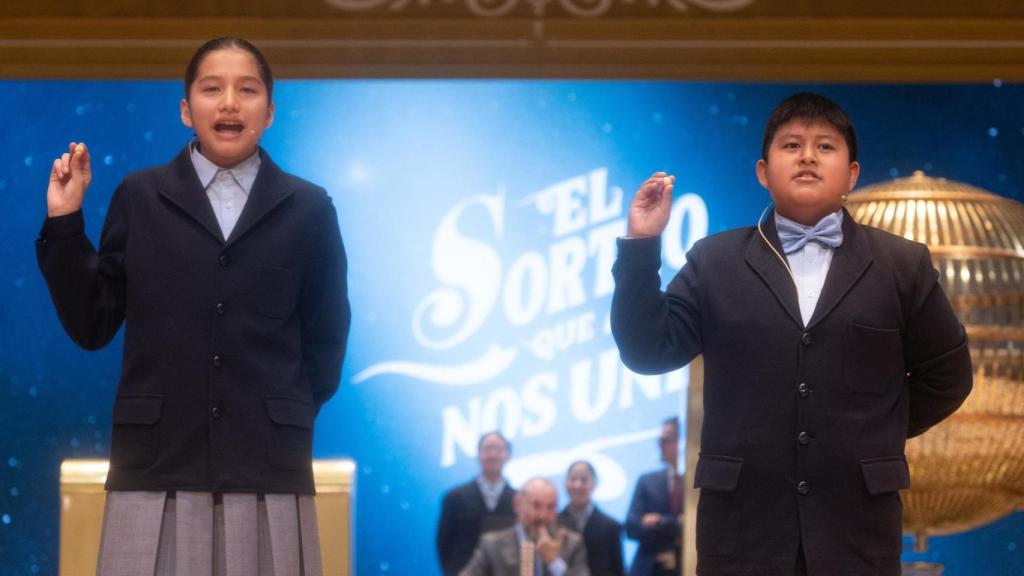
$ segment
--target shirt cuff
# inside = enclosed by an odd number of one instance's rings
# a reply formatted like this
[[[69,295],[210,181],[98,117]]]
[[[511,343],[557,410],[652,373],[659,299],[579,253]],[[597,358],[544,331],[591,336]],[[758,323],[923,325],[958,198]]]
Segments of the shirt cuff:
[[[39,234],[39,241],[44,242],[51,240],[60,240],[83,235],[84,233],[84,218],[81,210],[65,215],[53,217],[47,217],[44,222]]]
[[[554,561],[547,565],[548,570],[552,576],[564,576],[567,569],[567,566],[565,560],[559,557]]]

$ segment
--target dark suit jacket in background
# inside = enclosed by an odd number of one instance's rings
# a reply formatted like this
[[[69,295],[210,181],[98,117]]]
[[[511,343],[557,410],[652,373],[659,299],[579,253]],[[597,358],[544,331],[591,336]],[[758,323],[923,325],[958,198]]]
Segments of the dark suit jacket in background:
[[[609,516],[605,514],[595,506],[582,531],[582,536],[586,549],[587,561],[591,576],[624,576],[622,547],[622,525]],[[566,507],[559,515],[559,522],[564,526],[573,530],[578,530],[574,518]]]
[[[97,252],[85,235],[82,212],[47,219],[36,245],[38,262],[65,330],[78,345],[94,350],[107,344],[125,321],[123,364],[114,405],[108,490],[179,490],[314,493],[311,465],[312,429],[317,410],[338,388],[350,319],[346,288],[346,261],[334,208],[325,190],[281,171],[261,149],[261,165],[244,208],[230,237],[225,241],[186,147],[170,164],[129,174],[113,194]]]
[[[520,576],[520,547],[515,527],[483,535],[469,562],[457,576]],[[590,576],[585,547],[581,537],[576,531],[564,530],[564,538],[560,551],[560,556],[566,564],[565,576]],[[543,575],[539,574],[535,576],[548,576],[549,572],[545,566]]]
[[[626,521],[626,534],[639,543],[630,570],[631,576],[653,576],[665,573],[678,574],[681,558],[681,548],[680,544],[681,528],[677,516],[671,513],[671,496],[668,489],[668,468],[643,474],[637,481],[631,501]],[[677,569],[666,573],[655,561],[655,556],[670,550],[676,554]],[[646,527],[642,523],[642,517],[649,513],[657,513],[662,517],[656,525]]]
[[[902,541],[900,490],[910,486],[904,451],[906,437],[920,434],[956,410],[971,390],[972,374],[965,332],[950,307],[925,246],[858,223],[844,213],[842,246],[836,248],[818,304],[806,328],[801,319],[795,286],[786,269],[753,227],[733,230],[700,240],[687,255],[687,263],[663,294],[660,290],[660,239],[620,240],[611,325],[624,362],[639,373],[652,374],[679,368],[702,352],[704,359],[704,423],[694,483],[700,490],[697,521],[698,572],[703,576],[793,574],[798,544],[802,542],[809,574],[898,576]],[[771,215],[763,227],[772,244],[782,253]]]
[[[513,504],[515,493],[506,480],[505,487],[499,498],[496,508],[492,511],[487,510],[483,495],[475,479],[447,491],[444,497],[437,529],[436,540],[437,553],[444,576],[456,576],[468,562],[484,532],[504,529],[514,525],[516,520]]]

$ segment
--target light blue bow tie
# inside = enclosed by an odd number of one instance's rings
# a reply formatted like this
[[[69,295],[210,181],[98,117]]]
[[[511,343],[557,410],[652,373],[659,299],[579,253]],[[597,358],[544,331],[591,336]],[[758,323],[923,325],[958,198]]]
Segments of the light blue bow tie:
[[[781,216],[776,213],[775,218],[778,235],[785,253],[789,254],[803,248],[808,242],[813,241],[826,247],[834,249],[841,245],[843,240],[842,227],[843,212],[837,211],[824,217],[814,226],[805,226]]]

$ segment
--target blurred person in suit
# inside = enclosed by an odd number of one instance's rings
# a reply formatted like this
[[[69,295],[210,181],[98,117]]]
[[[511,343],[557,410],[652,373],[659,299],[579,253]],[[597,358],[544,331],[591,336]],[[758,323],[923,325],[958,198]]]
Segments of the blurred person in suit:
[[[571,464],[568,469],[566,479],[566,489],[571,501],[559,515],[559,522],[564,526],[580,533],[584,541],[591,576],[623,576],[622,534],[623,528],[621,524],[593,505],[592,496],[597,480],[597,475],[592,463],[581,460]]]
[[[444,497],[436,535],[436,545],[443,576],[456,576],[468,562],[482,534],[489,531],[511,527],[515,522],[515,512],[513,506],[515,491],[503,476],[503,469],[510,456],[511,446],[507,439],[498,431],[492,431],[482,435],[478,443],[478,461],[480,465],[480,474],[473,479],[448,491]]]
[[[581,535],[558,525],[557,512],[557,490],[549,479],[537,477],[527,481],[515,496],[516,522],[513,527],[483,535],[467,566],[460,572],[459,576],[589,576],[586,551]]]
[[[683,477],[678,473],[679,419],[673,416],[663,422],[658,440],[663,465],[661,469],[644,474],[638,479],[631,502],[625,526],[627,535],[639,543],[630,570],[630,576],[677,576],[680,572]]]

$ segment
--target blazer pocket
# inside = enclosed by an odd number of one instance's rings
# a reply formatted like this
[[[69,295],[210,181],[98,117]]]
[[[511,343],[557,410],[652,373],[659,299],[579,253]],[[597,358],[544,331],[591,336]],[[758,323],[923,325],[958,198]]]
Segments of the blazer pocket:
[[[734,491],[737,486],[743,462],[742,458],[719,455],[708,455],[700,454],[697,465],[694,482],[695,488],[729,492]]]
[[[239,297],[243,304],[260,315],[272,318],[287,318],[295,308],[297,301],[297,284],[294,271],[288,269],[259,264],[253,267],[249,272],[251,280]]]
[[[844,349],[843,380],[846,387],[854,392],[877,395],[885,395],[900,389],[903,385],[905,376],[901,334],[899,329],[870,327],[851,322],[848,327]]]
[[[904,456],[874,458],[861,460],[861,465],[866,488],[868,493],[874,496],[891,493],[910,488],[910,477],[909,468]]]
[[[155,462],[159,446],[159,442],[157,425],[162,417],[163,396],[158,395],[123,395],[115,398],[112,420],[111,455],[111,466],[117,468],[135,469],[148,467]]]
[[[902,550],[902,502],[898,491],[910,488],[909,468],[903,455],[860,460],[867,494],[855,508],[850,528],[853,541],[865,556],[877,558],[899,556]]]
[[[268,417],[271,422],[268,449],[268,459],[271,466],[289,470],[309,470],[312,462],[312,431],[316,413],[313,404],[293,398],[281,396],[266,396],[266,402]]]
[[[694,479],[694,486],[700,489],[697,510],[697,524],[696,535],[698,554],[710,556],[731,556],[735,551],[741,525],[741,501],[736,492],[743,462],[742,458],[720,455],[710,455],[700,454],[697,464]]]

